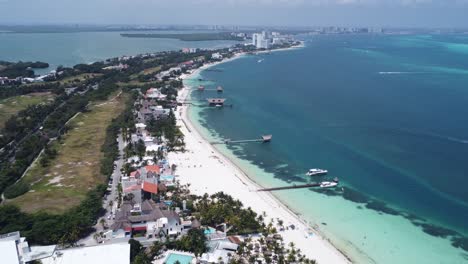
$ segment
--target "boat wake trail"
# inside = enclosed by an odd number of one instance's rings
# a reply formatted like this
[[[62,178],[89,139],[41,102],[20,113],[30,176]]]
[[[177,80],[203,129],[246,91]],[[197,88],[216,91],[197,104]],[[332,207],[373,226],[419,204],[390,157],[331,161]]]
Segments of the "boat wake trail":
[[[423,136],[430,137],[438,139],[445,140],[458,143],[464,144],[468,144],[468,139],[462,139],[450,136],[442,135],[436,133],[419,131],[401,128],[399,129],[394,129],[397,130],[397,131],[418,136]]]
[[[389,71],[387,72],[381,71],[379,72],[378,73],[378,74],[385,75],[391,75],[408,74],[427,74],[431,72],[410,72],[394,71]]]

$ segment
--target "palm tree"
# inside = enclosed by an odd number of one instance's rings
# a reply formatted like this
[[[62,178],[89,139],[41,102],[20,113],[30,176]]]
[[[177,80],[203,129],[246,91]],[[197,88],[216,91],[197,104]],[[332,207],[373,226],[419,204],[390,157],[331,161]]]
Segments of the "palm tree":
[[[105,227],[106,222],[104,218],[101,218],[100,221],[99,221],[103,228],[104,229],[106,229],[106,225]]]

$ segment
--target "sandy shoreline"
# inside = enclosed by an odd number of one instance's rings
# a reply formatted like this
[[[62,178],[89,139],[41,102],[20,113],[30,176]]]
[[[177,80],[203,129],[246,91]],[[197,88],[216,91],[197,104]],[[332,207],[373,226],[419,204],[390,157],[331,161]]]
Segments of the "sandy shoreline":
[[[308,235],[312,228],[289,208],[268,192],[255,192],[260,187],[248,175],[248,174],[221,153],[206,140],[202,136],[188,117],[188,104],[178,108],[177,121],[185,137],[187,151],[183,153],[170,153],[169,160],[178,166],[176,174],[182,184],[190,183],[190,190],[195,194],[201,195],[205,193],[212,194],[219,191],[225,192],[242,201],[244,205],[250,207],[259,214],[266,213],[266,223],[271,219],[282,219],[286,225],[293,225],[297,228],[280,232],[286,244],[292,242],[308,257],[316,260],[320,263],[350,263],[348,259],[325,238],[321,236],[317,230],[312,230],[313,236]],[[220,62],[205,65],[189,75],[182,75],[181,79],[187,79],[212,66],[239,58],[245,55],[241,53]],[[190,87],[184,87],[179,94],[179,101],[185,100],[190,94]]]

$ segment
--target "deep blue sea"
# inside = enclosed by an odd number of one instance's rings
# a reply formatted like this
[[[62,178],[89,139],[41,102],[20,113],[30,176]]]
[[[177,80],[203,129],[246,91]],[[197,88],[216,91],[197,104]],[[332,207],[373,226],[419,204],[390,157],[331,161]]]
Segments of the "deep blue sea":
[[[330,171],[326,178],[338,177],[342,186],[334,191],[306,190],[275,193],[308,220],[314,221],[312,215],[321,214],[316,208],[327,211],[322,219],[324,232],[336,239],[336,243],[366,256],[368,262],[385,263],[410,263],[411,257],[398,259],[393,256],[407,254],[408,249],[397,249],[406,245],[411,246],[411,255],[428,255],[427,263],[468,263],[468,35],[407,35],[391,36],[347,35],[343,36],[306,36],[306,48],[249,56],[213,67],[219,71],[203,71],[200,76],[208,87],[224,86],[224,96],[233,108],[215,109],[204,107],[193,107],[192,118],[205,128],[207,136],[235,139],[251,139],[267,133],[273,134],[273,141],[269,144],[251,143],[229,148],[228,152],[237,158],[248,162],[260,170],[250,176],[262,185],[274,186],[312,181],[303,174],[310,168],[324,168]],[[192,97],[199,100],[216,95],[207,91],[200,93],[194,90]],[[311,201],[321,201],[312,209]],[[390,244],[396,248],[382,252]],[[361,232],[349,231],[349,225],[355,228]],[[388,232],[380,230],[388,224]],[[392,237],[384,238],[390,231]]]

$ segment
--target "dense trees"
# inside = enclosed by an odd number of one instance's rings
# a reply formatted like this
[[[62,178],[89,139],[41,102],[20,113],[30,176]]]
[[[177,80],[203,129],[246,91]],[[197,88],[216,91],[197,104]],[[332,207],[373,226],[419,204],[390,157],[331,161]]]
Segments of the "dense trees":
[[[34,73],[33,68],[45,68],[49,67],[49,64],[44,62],[22,62],[12,63],[8,62],[0,61],[0,65],[3,67],[0,67],[0,76],[5,77],[11,78],[22,77],[33,77]]]
[[[148,122],[146,127],[149,132],[154,136],[160,138],[164,136],[167,141],[167,146],[169,150],[173,149],[177,147],[184,147],[184,140],[183,142],[184,137],[180,130],[176,124],[176,119],[174,113],[171,108],[169,115],[166,117],[158,119],[151,118]]]
[[[225,223],[233,227],[232,228],[229,233],[239,234],[254,233],[262,231],[262,226],[257,219],[257,214],[250,208],[245,209],[240,201],[235,199],[230,196],[223,193],[224,192],[220,192],[210,196],[206,194],[198,199],[195,208],[200,217],[202,224],[210,226],[216,226]]]
[[[173,240],[165,242],[165,246],[170,249],[174,249],[193,252],[195,255],[200,256],[207,251],[206,243],[206,237],[204,234],[203,230],[199,229],[190,229],[187,234],[181,238],[177,240]]]
[[[28,237],[28,241],[33,244],[61,244],[65,245],[74,244],[78,239],[91,232],[91,229],[102,209],[102,197],[106,189],[106,185],[100,185],[95,189],[89,192],[86,197],[79,206],[72,208],[62,215],[55,215],[44,213],[28,214],[21,212],[15,205],[6,205],[0,206],[0,233],[6,233],[16,231],[21,231],[22,235]]]
[[[23,95],[35,92],[52,92],[56,94],[59,94],[63,92],[63,89],[61,88],[59,83],[39,83],[37,84],[19,85],[21,83],[18,83],[18,85],[11,85],[6,88],[8,89],[0,89],[0,98],[5,98],[18,95]]]

